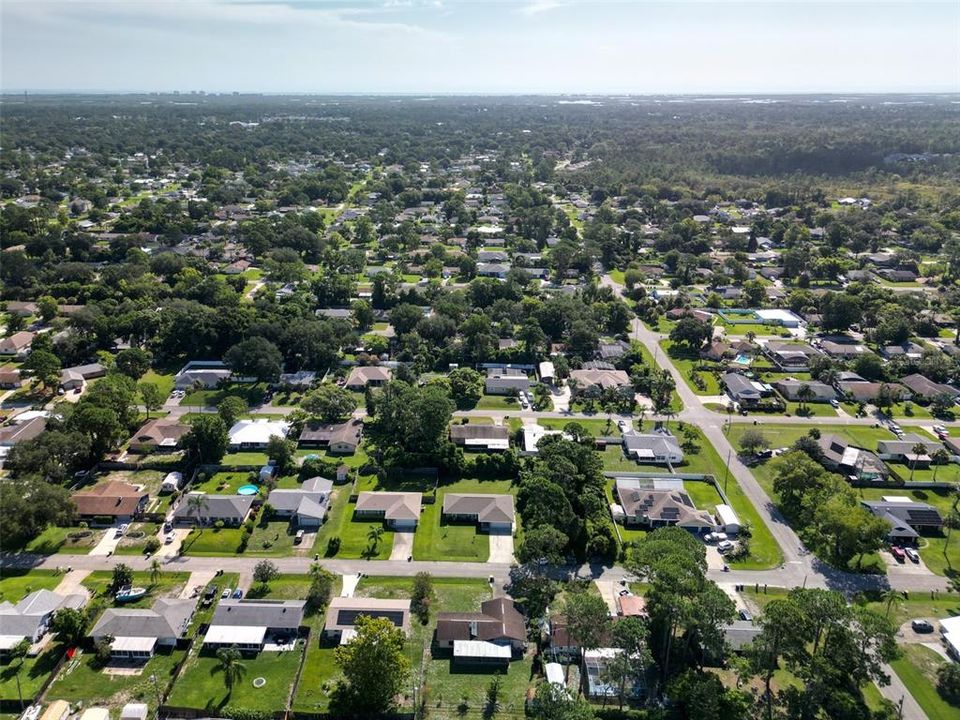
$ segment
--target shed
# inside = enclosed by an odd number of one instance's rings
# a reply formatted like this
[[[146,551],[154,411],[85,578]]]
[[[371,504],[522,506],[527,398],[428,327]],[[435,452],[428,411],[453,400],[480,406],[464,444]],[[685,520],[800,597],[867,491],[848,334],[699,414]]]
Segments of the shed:
[[[181,472],[173,471],[166,475],[161,484],[160,492],[175,492],[180,489],[183,478]]]
[[[120,715],[120,720],[146,720],[148,713],[148,706],[143,703],[127,703],[122,709]]]
[[[715,509],[715,514],[717,521],[718,528],[723,532],[731,534],[735,534],[739,533],[741,526],[740,520],[731,506],[724,504],[718,504]]]
[[[546,678],[549,683],[565,689],[566,685],[564,673],[562,665],[559,663],[546,663],[544,666],[544,670]]]
[[[62,720],[70,714],[70,706],[65,700],[54,700],[46,709],[41,716],[39,720]]]

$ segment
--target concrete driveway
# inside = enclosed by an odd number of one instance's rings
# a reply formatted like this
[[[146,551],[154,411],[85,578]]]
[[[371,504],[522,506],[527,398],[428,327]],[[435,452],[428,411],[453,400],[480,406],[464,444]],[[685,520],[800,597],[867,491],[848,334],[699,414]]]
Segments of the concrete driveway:
[[[514,562],[514,540],[512,534],[508,533],[497,534],[492,532],[489,536],[489,555],[488,562],[492,563],[509,564]]]
[[[886,564],[888,577],[919,576],[933,576],[934,574],[925,565],[921,557],[917,564],[906,558],[902,563],[897,561],[889,551],[882,550],[878,553]]]
[[[173,542],[168,544],[164,542],[166,535],[162,527],[155,537],[163,544],[155,555],[159,559],[176,557],[183,542],[190,533],[192,528],[174,528],[173,531],[175,538]]]
[[[415,532],[405,531],[396,531],[393,536],[393,545],[390,557],[390,561],[405,561],[412,555],[414,538]]]
[[[106,556],[112,554],[115,550],[121,538],[116,535],[116,527],[109,527],[106,530],[97,545],[90,551],[89,555],[94,556]]]
[[[571,397],[571,392],[570,388],[566,386],[551,389],[551,396],[554,412],[565,412],[569,410],[569,408]]]
[[[617,616],[618,610],[616,599],[619,588],[617,582],[597,580],[595,582],[601,597],[607,606],[611,616]]]

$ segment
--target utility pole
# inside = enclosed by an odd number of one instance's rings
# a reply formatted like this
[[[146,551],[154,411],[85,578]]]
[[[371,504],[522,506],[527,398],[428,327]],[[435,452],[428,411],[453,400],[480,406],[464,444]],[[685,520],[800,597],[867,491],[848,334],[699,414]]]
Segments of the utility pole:
[[[732,448],[728,451],[728,455],[725,468],[724,487],[724,495],[727,491],[727,484],[729,473],[729,468],[732,452]]]
[[[905,695],[902,695],[899,703],[898,714],[898,720],[902,720],[903,716],[903,709],[905,697]]]

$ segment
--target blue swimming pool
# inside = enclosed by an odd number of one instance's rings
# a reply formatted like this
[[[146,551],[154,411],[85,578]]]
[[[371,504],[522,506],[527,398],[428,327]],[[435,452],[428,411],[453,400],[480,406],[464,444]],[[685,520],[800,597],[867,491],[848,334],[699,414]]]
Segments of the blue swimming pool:
[[[748,355],[740,354],[736,356],[733,362],[737,364],[744,365],[748,365],[751,363],[751,359]]]
[[[257,494],[258,488],[253,485],[248,484],[240,487],[237,489],[238,494],[247,496]]]

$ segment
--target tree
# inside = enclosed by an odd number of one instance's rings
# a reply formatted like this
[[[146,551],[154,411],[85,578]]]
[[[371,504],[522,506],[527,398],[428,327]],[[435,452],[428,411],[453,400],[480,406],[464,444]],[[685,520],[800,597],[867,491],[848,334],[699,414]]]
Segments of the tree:
[[[262,382],[276,382],[282,370],[283,357],[276,345],[263,337],[253,336],[241,341],[227,350],[223,357],[225,364],[239,377],[251,377]]]
[[[264,559],[255,564],[253,576],[254,580],[263,586],[267,586],[273,580],[279,576],[279,570],[275,563],[269,560]]]
[[[151,353],[140,348],[133,347],[124,349],[118,352],[114,360],[116,370],[135,381],[137,380],[150,370],[151,364],[153,357]]]
[[[610,619],[609,610],[601,597],[583,592],[568,594],[564,607],[564,613],[567,623],[568,632],[572,640],[584,651],[600,647],[610,628]]]
[[[960,665],[952,662],[946,662],[937,669],[937,691],[948,703],[954,706],[960,706]]]
[[[355,627],[356,633],[350,641],[335,650],[334,658],[345,678],[337,689],[334,705],[341,715],[352,717],[373,717],[387,711],[391,706],[395,697],[402,692],[410,672],[410,662],[404,651],[405,634],[387,618],[373,618],[361,615],[356,621]]]
[[[545,559],[552,564],[559,564],[563,561],[564,551],[569,543],[569,537],[558,529],[548,525],[542,525],[527,532],[516,556],[520,562],[533,562]]]
[[[37,300],[38,311],[42,322],[45,324],[49,323],[57,315],[58,309],[58,305],[56,299],[49,295],[42,295]]]
[[[228,428],[232,427],[248,409],[247,402],[242,397],[234,395],[228,395],[221,400],[217,407],[218,416],[223,420],[224,425]]]
[[[366,330],[372,326],[375,318],[372,306],[366,300],[356,300],[351,305],[351,310],[354,322],[359,330]]]
[[[911,470],[910,475],[910,479],[912,482],[918,459],[926,455],[926,446],[921,442],[917,442],[911,449],[911,453],[915,456],[910,466]]]
[[[743,433],[740,439],[739,444],[742,450],[749,454],[755,454],[761,450],[769,447],[770,443],[767,437],[760,430],[753,428],[748,428]]]
[[[301,402],[303,409],[313,417],[318,417],[325,422],[333,422],[351,415],[356,410],[358,403],[354,395],[344,388],[331,384],[324,384],[308,394]]]
[[[335,580],[335,576],[317,563],[313,563],[310,568],[311,583],[306,598],[307,606],[311,611],[316,612],[322,609],[328,604],[333,591],[333,587]]]
[[[675,717],[679,720],[700,720],[704,718],[723,718],[723,720],[746,720],[751,717],[751,699],[748,693],[734,688],[727,688],[716,674],[688,669],[669,685],[669,695],[674,704]]]
[[[690,351],[697,351],[713,337],[713,329],[710,324],[692,317],[682,317],[670,331],[669,338],[674,343],[686,345]]]
[[[903,601],[903,596],[901,592],[889,587],[887,590],[883,592],[880,599],[885,608],[885,617],[889,618],[891,610],[894,605],[900,605]]]
[[[378,550],[381,539],[384,533],[384,528],[381,526],[374,526],[368,532],[367,537],[369,544],[368,550],[371,556],[375,556]]]
[[[534,720],[593,720],[595,714],[589,702],[579,697],[572,697],[565,689],[548,682],[541,682],[537,686],[534,698],[530,704],[530,717]]]
[[[204,464],[217,464],[226,453],[229,445],[229,436],[227,426],[219,415],[202,415],[191,421],[191,429],[184,437],[183,444],[189,456],[197,462]]]
[[[426,625],[429,620],[429,613],[432,600],[432,578],[428,572],[420,572],[415,575],[413,585],[411,596],[411,610],[420,620],[422,624]]]
[[[420,453],[437,457],[448,443],[448,427],[455,407],[444,387],[434,384],[419,387],[397,380],[387,384],[376,398],[374,419],[370,426],[370,436],[384,449],[395,449],[409,453]]]
[[[242,660],[242,656],[239,650],[234,646],[230,647],[223,647],[217,650],[216,655],[218,662],[214,670],[223,674],[224,680],[224,684],[227,690],[227,697],[230,697],[235,684],[242,679],[246,671],[246,667]]]
[[[484,380],[481,374],[471,368],[457,368],[449,373],[447,377],[450,384],[452,398],[459,405],[467,405],[480,399],[483,394],[484,386]]]
[[[54,353],[43,350],[35,350],[26,358],[21,367],[33,375],[46,389],[53,389],[59,381],[61,370],[61,364],[59,359]]]
[[[31,644],[28,639],[24,638],[7,651],[8,661],[9,665],[14,667],[14,672],[21,711],[24,711],[24,704],[21,685],[20,676],[25,660],[30,650]]]
[[[143,404],[146,409],[148,419],[152,411],[158,410],[163,406],[164,398],[158,386],[152,383],[141,383],[137,386]]]
[[[391,309],[388,315],[390,323],[393,327],[397,335],[403,335],[413,331],[424,316],[423,312],[418,306],[406,303],[402,303]]]
[[[934,466],[933,475],[933,480],[935,483],[937,473],[939,466],[948,463],[950,459],[950,456],[943,447],[940,447],[930,456]]]
[[[158,559],[154,558],[151,562],[150,567],[150,579],[152,585],[156,585],[161,575],[161,567],[160,563]]]
[[[70,523],[75,513],[75,507],[67,489],[40,478],[34,474],[25,478],[12,480],[8,479],[0,484],[0,505],[3,509],[4,516],[0,526],[0,546],[13,549],[21,547],[27,542],[36,537],[51,524],[64,526]],[[32,469],[39,469],[35,464]]]
[[[123,563],[119,563],[114,568],[112,573],[111,592],[117,592],[121,589],[132,585],[133,579],[133,572],[130,567]]]
[[[80,644],[85,636],[88,623],[86,615],[80,610],[72,608],[61,608],[55,612],[51,622],[51,629],[55,634],[57,640],[69,646],[74,646]]]
[[[296,444],[292,441],[274,434],[269,438],[266,449],[266,453],[269,458],[274,461],[278,471],[282,476],[295,466]]]
[[[94,653],[96,661],[99,665],[105,665],[110,659],[112,655],[112,647],[115,637],[111,635],[105,635],[97,639],[94,645]]]
[[[815,394],[811,387],[807,384],[803,382],[798,389],[797,396],[799,402],[800,410],[805,412],[807,409],[807,404],[815,398]]]
[[[526,616],[532,620],[544,617],[547,608],[558,592],[558,585],[546,575],[538,573],[531,565],[524,565],[510,570],[510,581],[507,589],[510,595],[523,609]]]
[[[201,516],[210,508],[205,494],[201,493],[191,493],[186,496],[187,512],[195,517],[198,525],[202,530]]]

